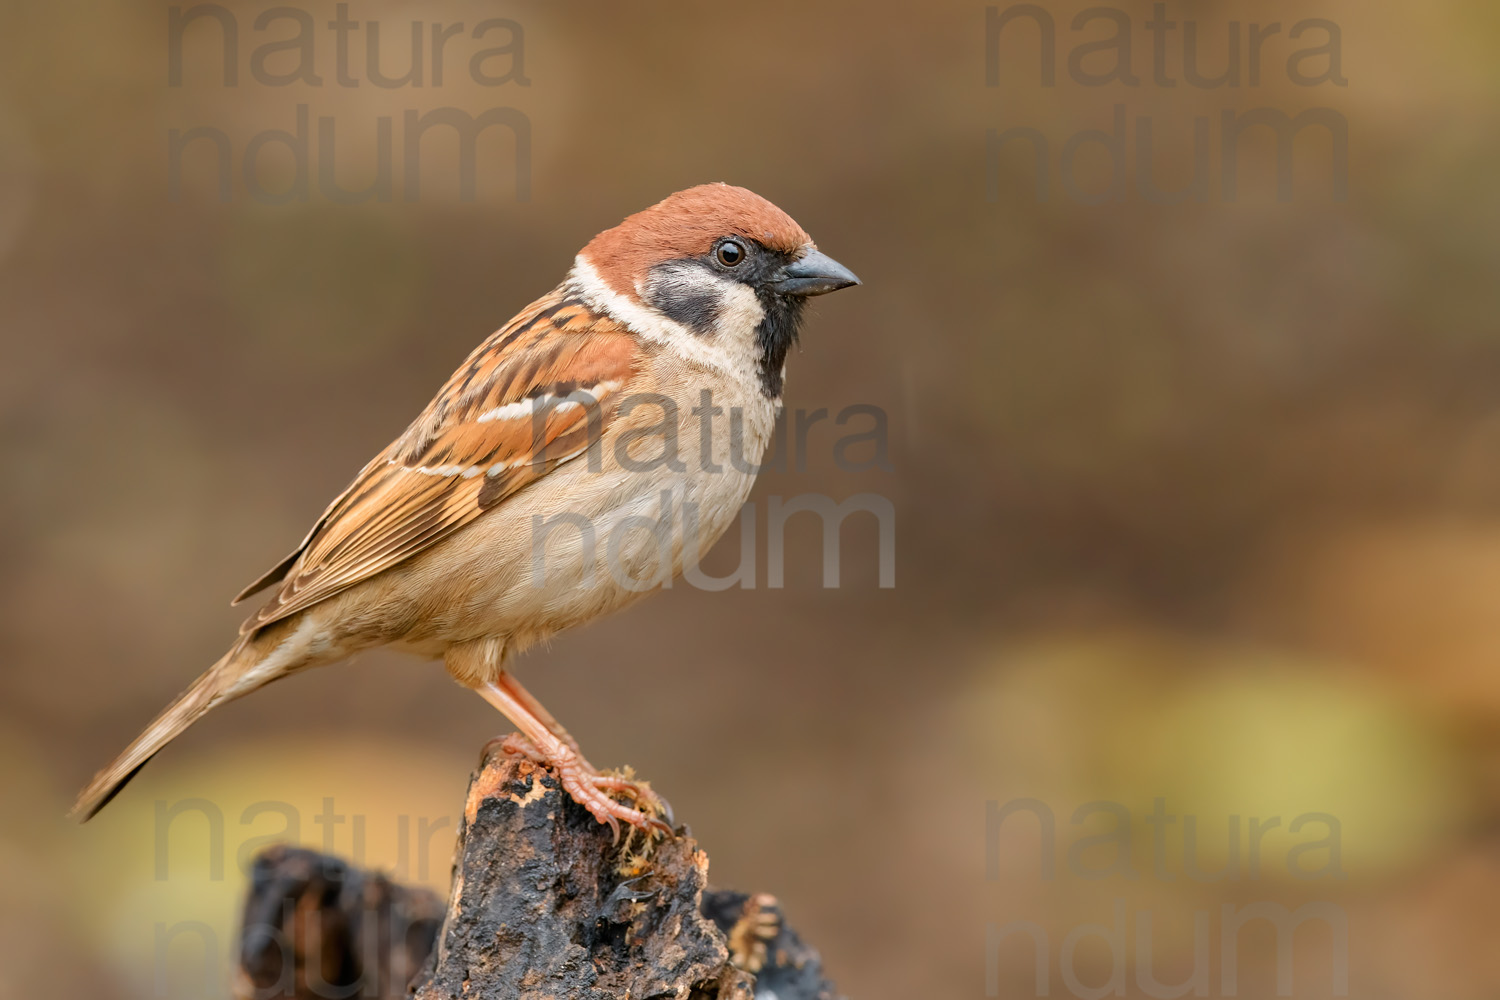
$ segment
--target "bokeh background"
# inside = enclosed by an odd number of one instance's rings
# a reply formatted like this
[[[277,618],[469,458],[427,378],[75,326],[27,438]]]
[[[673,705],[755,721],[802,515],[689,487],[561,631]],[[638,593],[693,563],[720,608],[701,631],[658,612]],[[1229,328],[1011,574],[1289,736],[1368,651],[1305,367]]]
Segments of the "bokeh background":
[[[1210,994],[1223,996],[1222,906],[1318,904],[1346,917],[1349,996],[1456,1000],[1500,996],[1500,487],[1499,14],[1480,1],[1168,2],[1167,16],[1194,25],[1204,75],[1221,73],[1237,30],[1242,84],[1198,87],[1183,80],[1183,28],[1168,36],[1169,87],[1154,82],[1148,3],[1123,2],[1139,84],[1083,85],[1069,73],[1069,52],[1113,31],[1105,20],[1070,29],[1083,4],[1045,4],[1057,22],[1056,85],[1041,84],[1037,30],[1022,19],[1004,30],[988,87],[984,3],[350,3],[349,17],[381,24],[380,68],[397,78],[410,66],[411,21],[428,22],[421,86],[375,87],[358,33],[340,86],[330,3],[308,2],[320,85],[257,83],[252,53],[296,31],[288,19],[255,29],[268,4],[225,2],[238,28],[236,86],[225,86],[218,23],[202,17],[182,32],[182,80],[170,84],[168,6],[119,0],[13,1],[0,13],[0,996],[225,996],[245,855],[278,836],[334,850],[443,890],[461,794],[479,748],[504,722],[433,666],[380,654],[297,678],[218,711],[172,746],[96,821],[80,829],[62,818],[76,788],[227,645],[242,615],[225,600],[285,553],[362,462],[397,434],[473,344],[557,280],[590,235],[677,188],[719,178],[751,187],[785,207],[866,285],[819,302],[791,365],[789,409],[875,404],[888,413],[889,470],[840,468],[831,421],[811,429],[804,466],[766,475],[753,497],[880,492],[897,507],[896,587],[878,589],[874,522],[849,520],[840,588],[821,588],[817,524],[791,522],[787,586],[706,594],[682,586],[525,656],[518,673],[603,763],[632,763],[666,793],[710,854],[716,884],[775,893],[851,998],[985,996],[987,925],[1035,924],[1055,996],[1106,983],[1117,963],[1129,995],[1189,976],[1200,913]],[[1295,143],[1293,198],[1278,201],[1270,133],[1245,136],[1236,198],[1222,197],[1221,112],[1329,108],[1348,122],[1347,199],[1335,197],[1328,134],[1309,128]],[[452,135],[424,139],[420,198],[402,198],[404,113],[516,108],[531,124],[529,199],[518,198],[514,139],[498,127],[479,139],[474,198],[464,199]],[[1099,205],[1082,205],[1059,186],[1058,156],[1071,135],[1110,127],[1121,104],[1131,127],[1126,190]],[[247,191],[241,157],[259,132],[293,129],[308,106],[310,196],[266,205]],[[1156,184],[1179,189],[1193,177],[1192,122],[1203,116],[1210,150],[1207,199],[1165,206],[1137,193],[1136,121],[1151,122]],[[355,190],[377,177],[379,118],[393,120],[394,198],[345,204],[323,193],[317,119],[333,121],[338,182]],[[441,85],[434,80],[429,25],[500,17],[521,25],[520,55],[491,55],[483,70],[526,78],[483,87],[468,72],[476,52],[514,42],[509,29],[449,39]],[[1339,947],[1326,922],[1295,933],[1294,995],[1335,996]],[[1237,996],[1276,996],[1276,940],[1263,923],[1239,937]],[[993,996],[1034,997],[1033,941],[1016,933],[988,954]],[[1327,27],[1287,35],[1305,17],[1336,25],[1343,83],[1297,84],[1287,58],[1327,42]],[[211,140],[190,146],[172,199],[168,131],[219,128],[235,163],[226,202]],[[987,161],[986,130],[1033,127],[1050,143],[1048,199],[1022,143]],[[1056,817],[1053,835],[1023,812],[986,838],[986,805],[1024,798]],[[296,182],[292,156],[270,143],[255,175],[272,192]],[[1110,164],[1098,144],[1077,152],[1078,184],[1108,194]],[[1248,24],[1283,24],[1262,46],[1259,84],[1249,86]],[[1122,899],[1121,957],[1099,936],[1065,947],[1079,927],[1113,924]],[[1281,818],[1249,868],[1250,819]],[[1147,821],[1157,800],[1176,817],[1158,852]],[[1117,808],[1073,824],[1075,809],[1100,800]],[[289,73],[298,56],[281,51],[262,69]],[[1305,75],[1328,75],[1327,55],[1299,64]]]

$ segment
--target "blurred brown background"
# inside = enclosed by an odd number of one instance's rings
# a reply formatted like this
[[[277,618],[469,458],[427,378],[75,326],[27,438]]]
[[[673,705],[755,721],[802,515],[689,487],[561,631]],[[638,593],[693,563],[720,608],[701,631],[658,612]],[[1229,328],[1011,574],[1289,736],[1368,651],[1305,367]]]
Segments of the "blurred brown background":
[[[789,211],[866,285],[819,302],[790,370],[789,409],[875,404],[888,412],[891,471],[839,469],[831,421],[811,430],[805,469],[766,475],[753,497],[880,492],[898,509],[896,588],[878,589],[874,524],[854,517],[845,528],[842,587],[821,589],[816,525],[793,522],[786,588],[704,593],[683,586],[524,657],[518,672],[604,764],[631,762],[667,794],[711,854],[716,884],[775,892],[850,997],[984,997],[987,925],[1036,924],[1054,995],[1080,995],[1119,971],[1131,995],[1188,977],[1201,912],[1210,994],[1224,996],[1221,906],[1317,904],[1346,918],[1349,996],[1456,1000],[1500,996],[1500,741],[1500,245],[1498,13],[1488,2],[1168,3],[1167,87],[1154,80],[1150,3],[1122,3],[1138,85],[1080,83],[1068,54],[1114,31],[1105,19],[1071,30],[1082,4],[1056,5],[1056,83],[1042,85],[1034,23],[1006,26],[987,87],[984,3],[352,3],[349,18],[379,22],[385,75],[407,72],[412,20],[426,22],[422,87],[372,85],[363,30],[350,35],[349,86],[339,84],[332,3],[306,3],[319,84],[257,82],[252,53],[298,30],[289,17],[254,28],[270,4],[226,3],[238,30],[236,86],[225,86],[219,23],[199,17],[182,32],[182,80],[170,85],[168,6],[115,0],[0,3],[0,727],[0,996],[223,996],[246,853],[280,834],[443,888],[461,791],[478,749],[504,722],[431,666],[383,654],[295,679],[223,709],[172,746],[96,822],[79,829],[61,818],[76,788],[228,644],[241,617],[225,600],[286,552],[361,463],[399,432],[472,345],[559,279],[588,236],[676,189],[718,178],[752,187]],[[517,199],[514,141],[503,127],[480,136],[474,199],[464,200],[452,134],[424,139],[420,198],[403,198],[404,113],[517,108],[531,124],[530,199]],[[1234,199],[1223,197],[1222,111],[1331,109],[1348,124],[1347,200],[1334,197],[1332,143],[1318,127],[1296,137],[1293,198],[1279,202],[1271,133],[1245,134]],[[1111,127],[1117,103],[1129,118],[1127,188],[1101,205],[1082,205],[1060,185],[1058,155],[1071,135]],[[309,108],[309,197],[264,205],[246,188],[242,157],[257,133],[291,129]],[[379,118],[392,118],[393,199],[344,205],[324,193],[317,120],[332,120],[342,188],[375,180]],[[1159,188],[1190,182],[1195,116],[1207,120],[1207,200],[1164,205],[1138,194],[1137,121],[1149,119]],[[1324,921],[1295,932],[1295,996],[1336,996],[1340,946]],[[1237,996],[1276,996],[1277,940],[1262,924],[1238,939]],[[1031,797],[1056,814],[1054,878],[1033,817],[1006,819],[986,878],[985,804]],[[1329,41],[1326,26],[1287,36],[1306,17],[1333,22],[1345,85],[1295,81],[1287,58]],[[998,996],[1036,996],[1031,943],[1016,933],[989,955]],[[221,200],[213,139],[189,146],[172,200],[168,131],[217,128],[232,145],[231,197]],[[987,161],[986,130],[1035,127],[1049,144],[1050,197],[1041,201],[1024,142]],[[1221,74],[1236,37],[1241,85],[1192,86],[1181,65],[1189,21],[1204,76]],[[1077,150],[1078,184],[1108,195],[1110,163],[1097,143]],[[272,192],[296,182],[292,157],[266,144],[255,177]],[[1115,921],[1116,900],[1129,910],[1119,957],[1097,936],[1065,948],[1070,931]],[[1135,878],[1107,873],[1118,846],[1084,837],[1129,829]],[[431,22],[466,24],[447,44],[442,84],[432,78]],[[1247,866],[1249,817],[1275,817],[1255,874]],[[1261,46],[1259,83],[1249,84],[1248,24],[1282,24]],[[482,70],[527,80],[476,84],[468,60],[515,41]],[[1157,852],[1147,820],[1157,798],[1178,820]],[[1101,799],[1131,817],[1071,823],[1075,808]],[[468,35],[484,18],[511,18],[523,34]],[[282,50],[260,68],[289,74],[298,54]],[[1330,76],[1327,53],[1300,63],[1304,76]],[[1083,55],[1080,70],[1105,73],[1115,54]],[[165,827],[159,809],[203,799]]]

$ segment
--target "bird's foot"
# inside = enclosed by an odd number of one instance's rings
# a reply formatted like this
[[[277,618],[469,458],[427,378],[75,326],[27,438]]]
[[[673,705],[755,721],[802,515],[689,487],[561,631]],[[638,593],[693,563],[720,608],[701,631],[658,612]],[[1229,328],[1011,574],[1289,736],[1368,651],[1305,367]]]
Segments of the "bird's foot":
[[[621,820],[635,828],[670,836],[672,814],[669,804],[651,789],[647,782],[634,780],[630,774],[600,773],[570,746],[561,745],[550,755],[543,753],[530,739],[514,733],[486,744],[486,754],[497,743],[504,752],[525,757],[536,763],[550,766],[558,772],[563,789],[601,823],[608,824],[618,843]],[[634,808],[614,799],[611,794],[625,796],[641,808]]]
[[[497,751],[524,757],[536,763],[546,764],[551,762],[546,755],[530,740],[519,733],[512,732],[504,735],[493,737],[482,746],[478,765],[482,768],[491,755]],[[576,758],[578,764],[589,774],[601,773],[584,758],[576,743],[569,737],[563,741]]]

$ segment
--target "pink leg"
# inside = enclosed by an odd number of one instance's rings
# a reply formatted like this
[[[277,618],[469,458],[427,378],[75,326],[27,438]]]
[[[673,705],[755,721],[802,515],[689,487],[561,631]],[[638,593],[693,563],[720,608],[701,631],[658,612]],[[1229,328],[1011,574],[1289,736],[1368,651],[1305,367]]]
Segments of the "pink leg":
[[[556,736],[582,757],[578,743],[568,732],[514,676],[502,669],[496,682],[512,695]]]
[[[628,794],[640,801],[656,803],[656,798],[648,789],[622,778],[600,775],[585,761],[573,746],[547,724],[557,725],[549,713],[535,711],[540,705],[521,687],[522,696],[517,695],[518,684],[502,670],[496,683],[483,683],[474,689],[500,711],[519,731],[522,740],[506,739],[503,748],[556,768],[565,791],[599,821],[610,826],[618,840],[620,820],[643,829],[652,829],[670,835],[672,830],[659,819],[614,800],[606,792],[613,791]]]

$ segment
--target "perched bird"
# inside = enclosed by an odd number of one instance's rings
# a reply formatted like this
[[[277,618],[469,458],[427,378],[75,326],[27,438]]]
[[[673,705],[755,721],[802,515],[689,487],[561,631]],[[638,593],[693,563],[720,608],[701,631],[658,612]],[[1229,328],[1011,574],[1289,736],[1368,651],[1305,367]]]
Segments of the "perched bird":
[[[821,253],[800,226],[772,203],[743,188],[712,183],[684,190],[602,232],[583,248],[561,285],[522,311],[475,350],[404,433],[368,464],[326,510],[297,549],[238,596],[235,604],[271,586],[274,594],[242,627],[237,641],[81,792],[73,812],[85,820],[100,810],[153,755],[210,709],[296,672],[382,645],[445,662],[450,675],[498,708],[519,731],[505,746],[555,767],[567,792],[603,823],[662,828],[660,819],[614,797],[659,806],[649,789],[589,766],[570,736],[505,668],[511,655],[554,633],[624,606],[670,580],[715,541],[738,514],[772,433],[782,395],[785,356],[797,339],[805,299],[860,283],[848,269]]]

